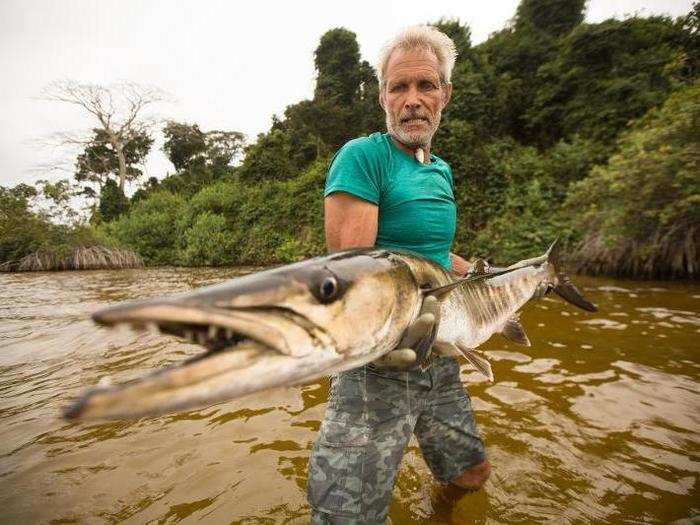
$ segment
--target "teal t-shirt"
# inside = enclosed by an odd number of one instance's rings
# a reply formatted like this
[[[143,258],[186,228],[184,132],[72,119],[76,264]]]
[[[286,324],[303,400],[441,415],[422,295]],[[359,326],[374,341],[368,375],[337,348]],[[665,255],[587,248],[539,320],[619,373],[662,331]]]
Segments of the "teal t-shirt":
[[[376,247],[411,250],[450,269],[449,253],[453,242],[456,225],[456,208],[452,173],[447,163],[432,154],[430,164],[422,164],[395,145],[388,134],[374,133],[374,134],[349,141],[334,156],[327,175],[324,196],[340,191],[348,193],[378,205],[379,209],[379,220]]]

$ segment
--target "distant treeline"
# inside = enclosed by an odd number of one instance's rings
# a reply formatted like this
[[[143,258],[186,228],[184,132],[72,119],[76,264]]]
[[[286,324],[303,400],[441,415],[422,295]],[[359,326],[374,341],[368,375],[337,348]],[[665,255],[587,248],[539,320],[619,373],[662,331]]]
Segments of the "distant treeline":
[[[440,20],[434,24],[454,39],[459,53],[453,76],[454,91],[432,149],[453,167],[458,202],[459,222],[455,251],[468,256],[484,256],[496,262],[508,262],[538,253],[557,236],[568,244],[571,264],[583,272],[651,278],[697,278],[700,240],[700,8],[697,2],[689,14],[676,20],[659,16],[584,24],[584,0],[522,0],[511,23],[479,46],[472,46],[468,27],[455,20]],[[78,187],[92,201],[90,224],[66,227],[32,207],[32,187],[3,188],[0,197],[0,262],[17,260],[37,250],[64,250],[71,246],[97,244],[134,249],[148,264],[206,265],[263,264],[294,260],[323,253],[322,185],[330,157],[346,140],[384,129],[384,117],[377,103],[378,87],[373,68],[361,58],[355,34],[338,27],[324,34],[315,53],[317,80],[313,98],[292,105],[253,143],[243,148],[244,138],[239,132],[203,131],[195,124],[171,122],[164,127],[164,151],[177,171],[160,181],[150,177],[129,200],[118,187],[116,159],[99,131],[76,163],[75,181],[65,186],[44,184],[43,198],[58,204],[68,187]],[[152,138],[144,132],[133,136],[125,151],[131,180],[143,178],[137,167],[151,148]]]

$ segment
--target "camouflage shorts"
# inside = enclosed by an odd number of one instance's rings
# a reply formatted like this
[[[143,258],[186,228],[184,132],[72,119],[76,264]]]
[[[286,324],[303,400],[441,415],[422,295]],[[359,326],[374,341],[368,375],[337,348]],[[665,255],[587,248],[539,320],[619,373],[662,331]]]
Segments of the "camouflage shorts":
[[[371,365],[339,374],[332,380],[328,406],[309,462],[308,498],[312,508],[312,523],[381,523],[385,520],[397,471],[406,446],[412,434],[416,435],[424,458],[436,478],[448,483],[468,468],[485,460],[484,444],[477,430],[469,396],[460,383],[458,362],[452,357],[442,357],[435,360],[429,371],[395,372],[375,369]]]

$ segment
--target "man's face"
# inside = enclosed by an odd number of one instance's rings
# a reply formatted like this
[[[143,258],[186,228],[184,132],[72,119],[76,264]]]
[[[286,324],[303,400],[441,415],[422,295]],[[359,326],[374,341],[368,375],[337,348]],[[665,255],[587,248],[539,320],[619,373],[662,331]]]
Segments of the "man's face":
[[[425,147],[429,145],[433,136],[439,125],[441,117],[441,112],[449,100],[453,86],[443,84],[440,79],[438,60],[434,53],[424,50],[396,50],[389,59],[384,76],[385,84],[380,93],[380,104],[385,111],[388,132],[408,147],[413,148]]]

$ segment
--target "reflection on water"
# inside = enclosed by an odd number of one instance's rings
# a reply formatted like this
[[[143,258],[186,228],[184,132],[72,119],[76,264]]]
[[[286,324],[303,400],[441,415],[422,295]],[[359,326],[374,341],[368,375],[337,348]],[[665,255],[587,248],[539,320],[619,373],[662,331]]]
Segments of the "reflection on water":
[[[196,354],[199,348],[166,337],[102,329],[89,321],[90,312],[114,302],[183,291],[234,276],[241,270],[189,269],[150,269],[139,270],[0,275],[0,522],[178,522],[184,519],[244,523],[305,523],[308,519],[305,492],[307,460],[325,408],[327,379],[299,388],[278,389],[202,410],[131,422],[92,424],[62,422],[58,410],[85,387],[108,375],[120,382]],[[664,522],[700,516],[699,476],[700,472],[700,286],[685,283],[647,283],[579,278],[585,293],[601,307],[597,314],[584,313],[549,297],[526,308],[521,319],[534,346],[523,349],[496,337],[486,345],[497,381],[491,385],[464,364],[462,374],[469,387],[494,470],[486,490],[468,495],[433,482],[415,441],[410,442],[398,479],[391,508],[392,523],[557,522]]]

